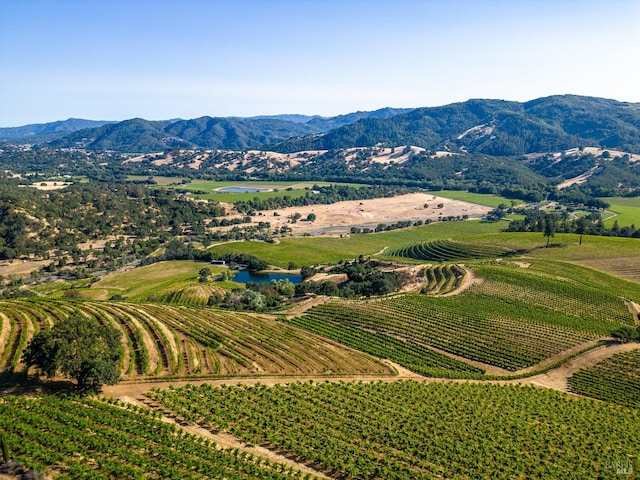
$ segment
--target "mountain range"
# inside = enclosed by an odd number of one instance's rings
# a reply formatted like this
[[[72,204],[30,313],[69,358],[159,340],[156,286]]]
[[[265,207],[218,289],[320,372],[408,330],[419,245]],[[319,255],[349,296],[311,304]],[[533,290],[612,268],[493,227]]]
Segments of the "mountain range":
[[[72,119],[62,122],[0,129],[0,140],[48,145],[54,148],[82,148],[87,150],[144,153],[162,151],[174,148],[238,150],[256,149],[287,153],[309,150],[326,150],[374,146],[390,147],[412,145],[431,150],[443,150],[458,153],[481,153],[499,156],[511,156],[589,146],[640,153],[640,104],[600,98],[571,95],[558,95],[524,102],[478,99],[443,106],[408,109],[386,108],[370,112],[358,112],[332,117],[307,116],[290,114],[244,118],[238,117],[205,117],[183,120],[150,121],[139,118],[114,123]]]

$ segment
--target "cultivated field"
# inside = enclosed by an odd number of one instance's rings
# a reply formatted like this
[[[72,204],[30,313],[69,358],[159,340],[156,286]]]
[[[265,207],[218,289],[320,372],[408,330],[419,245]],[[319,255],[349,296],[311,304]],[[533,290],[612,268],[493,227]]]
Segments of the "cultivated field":
[[[0,371],[8,375],[22,370],[20,358],[27,341],[37,332],[76,313],[97,319],[103,323],[114,325],[122,332],[125,351],[121,372],[125,380],[153,377],[244,375],[284,375],[288,374],[311,375],[361,374],[366,375],[391,375],[394,370],[370,356],[323,339],[291,325],[277,321],[268,316],[225,311],[152,304],[131,304],[122,302],[60,301],[0,301],[3,347],[0,359]]]

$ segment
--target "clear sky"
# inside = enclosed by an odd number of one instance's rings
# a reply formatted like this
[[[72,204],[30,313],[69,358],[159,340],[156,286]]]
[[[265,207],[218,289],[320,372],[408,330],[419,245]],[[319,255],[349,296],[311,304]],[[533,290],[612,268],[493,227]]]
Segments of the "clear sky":
[[[523,101],[555,94],[569,93],[640,102],[640,0],[209,0],[0,0],[0,127],[55,121],[72,117],[100,120],[192,118],[203,116],[246,116],[287,113],[331,115],[378,108],[434,106],[475,98],[495,98]]]

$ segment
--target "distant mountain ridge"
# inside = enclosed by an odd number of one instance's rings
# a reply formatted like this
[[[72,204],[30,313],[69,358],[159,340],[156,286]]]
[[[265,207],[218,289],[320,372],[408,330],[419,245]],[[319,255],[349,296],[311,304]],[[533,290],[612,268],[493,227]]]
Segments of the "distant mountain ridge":
[[[57,137],[62,137],[68,134],[79,130],[99,127],[112,122],[104,121],[98,121],[74,118],[70,118],[66,120],[39,124],[32,124],[16,127],[0,128],[0,141],[25,140],[32,138],[36,138],[40,141],[46,141],[51,140]]]
[[[500,156],[564,150],[574,147],[593,145],[640,153],[640,104],[590,97],[571,95],[561,95],[542,98],[523,103],[510,101],[477,99],[439,107],[419,108],[387,118],[372,118],[362,119],[323,134],[291,139],[277,144],[265,146],[265,149],[286,153],[295,151],[376,146],[413,145],[434,150],[441,149],[457,152],[483,153]]]
[[[238,150],[258,148],[262,145],[284,141],[290,138],[325,132],[337,126],[341,126],[361,118],[383,118],[407,111],[407,109],[386,108],[370,112],[359,112],[328,118],[318,116],[284,115],[249,117],[211,117],[207,116],[194,119],[163,121],[151,121],[139,118],[108,124],[93,128],[78,130],[49,142],[49,146],[56,148],[81,148],[89,150],[146,153],[176,148],[234,149]],[[38,139],[34,137],[27,139],[30,143],[38,143]]]
[[[240,150],[256,149],[287,153],[311,150],[327,150],[360,147],[413,145],[434,151],[443,150],[455,153],[481,153],[499,156],[510,156],[541,152],[559,151],[582,146],[593,146],[640,153],[640,104],[599,98],[573,95],[557,95],[524,102],[484,99],[475,99],[443,106],[408,109],[385,108],[369,112],[357,112],[331,117],[310,116],[291,114],[251,117],[204,117],[184,120],[150,121],[139,118],[82,128],[87,120],[74,120],[0,130],[0,140],[17,141],[19,131],[23,135],[22,140],[31,143],[48,143],[53,148],[82,148],[94,151],[111,151],[133,153],[150,153],[174,148]]]

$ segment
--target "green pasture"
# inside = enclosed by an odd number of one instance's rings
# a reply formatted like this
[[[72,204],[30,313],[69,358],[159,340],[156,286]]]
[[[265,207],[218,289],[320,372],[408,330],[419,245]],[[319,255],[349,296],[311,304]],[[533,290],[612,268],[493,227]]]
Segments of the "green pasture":
[[[496,245],[514,249],[523,249],[528,250],[526,256],[536,258],[569,261],[588,260],[600,258],[635,257],[640,257],[640,239],[583,235],[582,245],[579,245],[579,234],[557,234],[551,239],[549,248],[545,248],[547,238],[540,232],[501,232],[497,235],[492,233],[475,235],[472,240],[478,243]]]
[[[257,198],[261,200],[272,198],[288,196],[292,198],[297,198],[305,196],[312,189],[313,185],[319,185],[324,186],[333,184],[338,185],[347,185],[357,187],[363,186],[359,184],[320,182],[305,182],[285,181],[281,182],[271,181],[247,181],[243,182],[231,181],[209,181],[195,180],[187,184],[180,185],[177,190],[188,192],[207,192],[196,194],[198,198],[219,202],[232,203],[240,201],[248,201]],[[253,187],[271,189],[271,191],[257,192],[220,192],[215,190],[225,187]]]
[[[220,254],[233,252],[253,254],[273,265],[285,268],[291,260],[300,266],[324,263],[330,263],[355,258],[360,255],[371,256],[378,254],[384,255],[383,249],[407,246],[417,243],[439,239],[452,239],[476,244],[498,246],[516,250],[527,250],[526,257],[565,261],[577,261],[603,258],[640,257],[640,239],[596,236],[584,235],[580,246],[578,234],[557,234],[551,238],[550,247],[545,249],[546,239],[542,233],[501,232],[506,222],[493,223],[478,221],[467,221],[463,222],[443,222],[380,233],[348,235],[340,238],[332,237],[317,237],[285,238],[274,244],[254,241],[223,243],[210,248]]]
[[[619,226],[629,226],[631,225],[640,226],[640,197],[627,198],[625,197],[604,198],[611,205],[608,210],[613,214],[608,216],[604,222],[605,226],[611,228],[617,220]]]
[[[473,193],[466,191],[454,191],[445,190],[441,191],[427,191],[424,193],[451,199],[463,201],[496,208],[502,203],[510,207],[512,200],[498,195]],[[520,201],[516,201],[516,203],[523,203]]]
[[[115,272],[107,275],[87,289],[81,292],[85,298],[96,299],[104,299],[105,295],[109,297],[116,294],[122,295],[129,300],[146,301],[152,293],[156,293],[179,289],[191,285],[198,284],[198,271],[207,266],[215,274],[224,270],[224,268],[212,266],[207,263],[191,261],[165,261],[121,272]]]
[[[379,253],[386,247],[393,247],[442,238],[455,238],[463,241],[470,240],[476,235],[496,235],[505,226],[504,222],[494,223],[475,221],[443,222],[380,233],[358,234],[340,237],[318,237],[284,238],[275,244],[260,242],[234,242],[217,245],[211,248],[214,252],[223,254],[232,252],[253,254],[273,265],[285,268],[292,261],[300,266],[335,262],[355,258],[360,255],[371,256]]]

